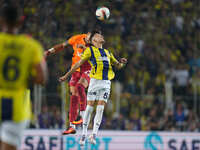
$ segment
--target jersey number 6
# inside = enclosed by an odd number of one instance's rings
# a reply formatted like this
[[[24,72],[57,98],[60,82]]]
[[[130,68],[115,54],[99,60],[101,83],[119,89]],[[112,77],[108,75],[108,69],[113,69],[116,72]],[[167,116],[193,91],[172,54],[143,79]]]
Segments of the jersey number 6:
[[[19,76],[19,70],[18,63],[19,65],[19,60],[18,58],[14,56],[11,56],[7,58],[4,63],[3,68],[3,76],[5,80],[9,81],[13,81],[17,80],[17,79]]]

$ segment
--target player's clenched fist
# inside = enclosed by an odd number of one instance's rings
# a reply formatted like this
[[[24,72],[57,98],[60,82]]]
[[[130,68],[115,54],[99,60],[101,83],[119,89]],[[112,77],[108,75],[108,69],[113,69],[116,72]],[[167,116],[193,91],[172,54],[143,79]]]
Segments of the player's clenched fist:
[[[120,63],[126,64],[127,63],[127,59],[125,58],[121,58],[120,61]]]

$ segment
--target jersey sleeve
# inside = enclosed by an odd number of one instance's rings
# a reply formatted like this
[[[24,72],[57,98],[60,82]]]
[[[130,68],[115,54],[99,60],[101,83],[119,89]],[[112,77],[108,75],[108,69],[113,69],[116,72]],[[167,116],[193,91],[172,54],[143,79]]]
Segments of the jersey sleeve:
[[[112,53],[110,53],[111,57],[110,55],[111,63],[112,64],[114,64],[118,62],[117,60]]]
[[[73,45],[75,43],[77,35],[73,36],[68,39],[68,43],[71,45]]]
[[[91,52],[89,47],[87,48],[86,48],[81,57],[81,59],[85,60],[89,60],[91,56]]]
[[[73,45],[77,40],[81,40],[80,39],[85,37],[87,35],[85,34],[77,34],[79,35],[75,35],[68,39],[68,43],[71,45]]]

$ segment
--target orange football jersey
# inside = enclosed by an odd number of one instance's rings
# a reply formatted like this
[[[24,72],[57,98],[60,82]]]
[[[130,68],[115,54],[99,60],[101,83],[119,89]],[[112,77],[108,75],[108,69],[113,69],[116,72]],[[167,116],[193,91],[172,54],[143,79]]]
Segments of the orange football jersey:
[[[81,55],[83,51],[83,49],[79,48],[77,48],[77,45],[81,44],[85,45],[86,44],[84,40],[84,38],[88,35],[84,34],[78,34],[80,35],[75,35],[71,37],[68,41],[68,43],[72,46],[74,51],[72,59],[72,66],[76,63],[81,59]],[[80,71],[80,67],[79,69],[76,71]]]

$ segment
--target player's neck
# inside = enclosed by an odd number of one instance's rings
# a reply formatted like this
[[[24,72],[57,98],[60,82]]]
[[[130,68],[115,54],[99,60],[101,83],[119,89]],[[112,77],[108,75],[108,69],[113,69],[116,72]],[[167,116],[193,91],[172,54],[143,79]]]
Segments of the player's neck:
[[[95,41],[94,46],[97,48],[102,48],[104,46],[100,43],[96,43]]]

